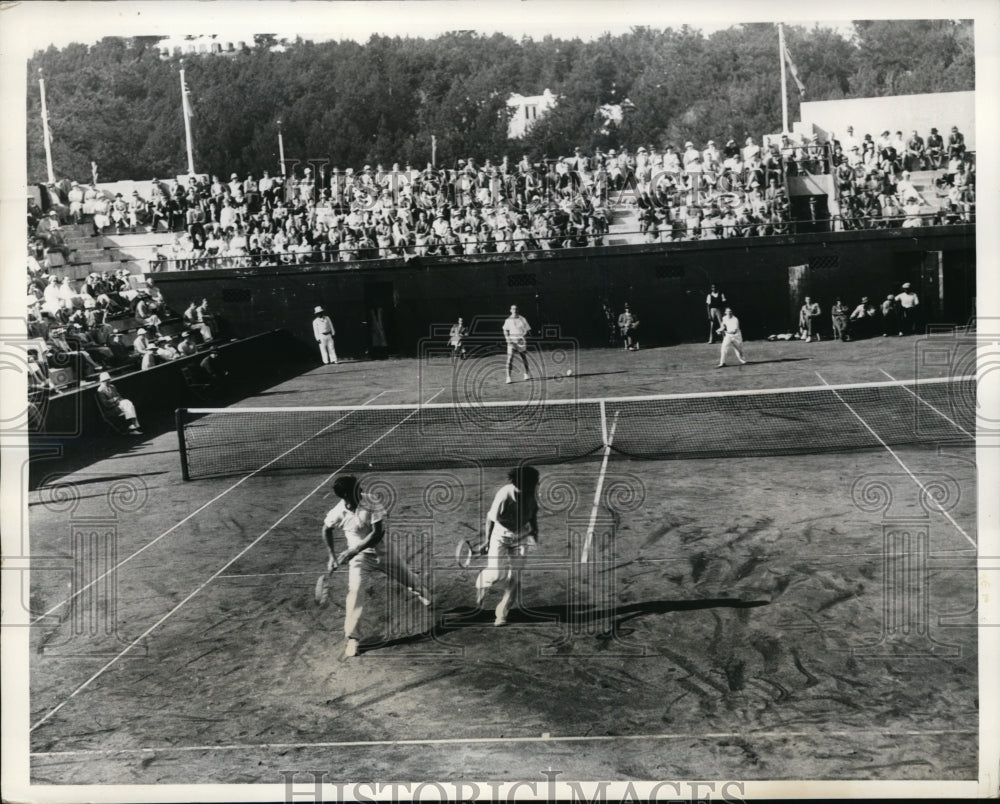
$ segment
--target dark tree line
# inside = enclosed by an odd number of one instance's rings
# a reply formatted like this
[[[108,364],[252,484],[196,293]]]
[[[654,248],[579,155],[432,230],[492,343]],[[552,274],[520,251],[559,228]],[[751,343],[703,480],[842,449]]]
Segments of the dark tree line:
[[[774,24],[748,24],[705,35],[689,27],[661,30],[639,27],[622,36],[606,35],[592,42],[552,38],[515,40],[507,36],[454,32],[430,40],[372,35],[367,43],[290,41],[283,53],[270,50],[268,36],[257,37],[260,46],[229,56],[194,56],[184,62],[192,103],[196,170],[219,174],[277,171],[279,119],[287,159],[324,160],[341,168],[409,161],[420,168],[430,160],[431,135],[436,136],[438,166],[451,166],[460,157],[492,158],[567,154],[577,145],[586,149],[721,140],[778,131],[781,125],[777,32]],[[34,182],[46,178],[36,70],[43,68],[57,176],[88,181],[95,161],[102,181],[173,176],[187,170],[177,57],[161,59],[154,37],[105,38],[91,47],[76,44],[37,53],[29,62],[27,97],[28,179]],[[975,63],[972,21],[919,20],[858,22],[849,40],[831,29],[786,27],[786,42],[811,100],[973,89]],[[559,104],[520,141],[506,140],[509,93],[540,94],[546,87],[559,96]],[[620,104],[628,100],[622,123],[608,125],[596,110],[603,104]],[[789,80],[790,120],[798,119],[800,96]]]

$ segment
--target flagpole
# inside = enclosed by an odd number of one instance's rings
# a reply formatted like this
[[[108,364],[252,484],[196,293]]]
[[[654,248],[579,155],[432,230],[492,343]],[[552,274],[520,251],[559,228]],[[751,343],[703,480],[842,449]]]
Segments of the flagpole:
[[[277,122],[280,168],[282,176],[286,176],[285,153],[284,155],[283,139],[281,126],[281,122],[280,118]]]
[[[54,184],[55,180],[51,152],[51,136],[48,123],[47,109],[44,80],[42,69],[38,68],[41,103],[41,111],[48,181],[49,184]]]
[[[778,23],[779,43],[779,54],[781,85],[782,119],[782,133],[789,133],[788,118],[787,88],[786,81],[785,48],[782,23]]]
[[[188,171],[189,175],[195,175],[193,156],[193,149],[190,119],[191,112],[187,92],[184,69],[182,60],[180,63],[180,77],[182,93],[182,103],[185,129],[188,166]]]

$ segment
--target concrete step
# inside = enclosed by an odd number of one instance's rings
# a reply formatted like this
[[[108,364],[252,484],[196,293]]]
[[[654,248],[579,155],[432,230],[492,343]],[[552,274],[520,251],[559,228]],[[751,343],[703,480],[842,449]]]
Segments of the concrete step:
[[[91,224],[87,223],[81,224],[68,223],[60,225],[60,230],[66,240],[80,238],[89,238],[93,236],[93,228]]]
[[[89,249],[77,249],[71,252],[70,261],[75,264],[87,264],[109,259],[103,249],[87,248]]]
[[[96,239],[100,242],[101,247],[118,247],[125,251],[129,251],[139,247],[151,248],[159,246],[166,246],[173,242],[173,234],[164,232],[154,233],[144,233],[116,235],[106,233]]]

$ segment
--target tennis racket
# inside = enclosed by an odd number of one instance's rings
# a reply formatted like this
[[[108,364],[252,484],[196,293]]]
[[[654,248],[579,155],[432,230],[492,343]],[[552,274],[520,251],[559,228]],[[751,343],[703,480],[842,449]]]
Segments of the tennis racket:
[[[480,547],[485,541],[482,535],[482,532],[464,522],[458,523],[478,535],[473,539],[469,540],[463,539],[456,546],[455,552],[456,562],[461,568],[468,568],[476,556],[482,556],[486,554],[480,551]]]
[[[314,587],[314,598],[317,605],[321,606],[325,606],[329,599],[329,595],[328,582],[332,575],[335,569],[339,568],[339,563],[321,575],[317,580]]]
[[[477,548],[472,545],[469,540],[461,540],[456,547],[455,555],[458,566],[462,568],[467,568],[471,565],[473,558],[477,553]]]

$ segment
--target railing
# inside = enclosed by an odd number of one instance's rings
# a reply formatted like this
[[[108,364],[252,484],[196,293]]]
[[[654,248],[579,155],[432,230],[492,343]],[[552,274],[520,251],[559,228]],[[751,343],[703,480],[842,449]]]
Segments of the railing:
[[[955,214],[952,220],[939,222],[942,213],[924,213],[913,215],[862,217],[840,214],[814,220],[775,221],[729,224],[703,219],[693,226],[687,219],[657,226],[655,233],[650,227],[600,234],[559,235],[547,239],[536,237],[507,240],[508,248],[487,250],[469,249],[464,243],[427,245],[355,247],[345,252],[321,249],[302,253],[269,253],[209,256],[195,254],[149,261],[149,272],[235,269],[316,264],[369,262],[386,259],[410,259],[421,256],[452,257],[506,254],[529,254],[547,251],[603,246],[608,238],[632,238],[628,245],[721,240],[754,239],[822,232],[836,232],[955,225],[975,222],[974,210],[963,214]]]

